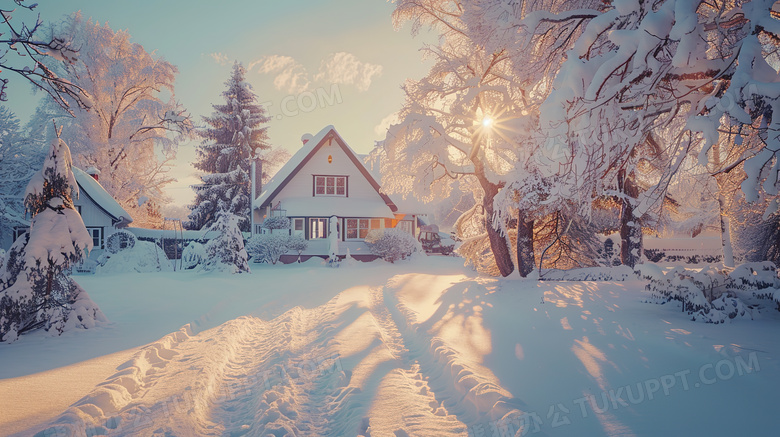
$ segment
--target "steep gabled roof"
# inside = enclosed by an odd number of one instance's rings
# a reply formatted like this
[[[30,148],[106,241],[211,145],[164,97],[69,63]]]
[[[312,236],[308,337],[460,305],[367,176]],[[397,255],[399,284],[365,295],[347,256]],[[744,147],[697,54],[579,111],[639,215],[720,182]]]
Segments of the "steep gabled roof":
[[[396,212],[398,208],[388,196],[381,191],[381,187],[359,159],[356,154],[346,143],[336,131],[333,126],[327,126],[305,144],[293,156],[262,189],[261,195],[252,203],[255,208],[265,208],[276,196],[297,174],[316,153],[322,147],[330,141],[335,141],[358,169],[367,181],[375,190],[392,212]]]
[[[117,227],[125,226],[133,221],[130,215],[95,179],[84,171],[74,166],[72,168],[76,180],[80,188],[80,192],[84,194],[89,198],[102,210],[109,216]]]

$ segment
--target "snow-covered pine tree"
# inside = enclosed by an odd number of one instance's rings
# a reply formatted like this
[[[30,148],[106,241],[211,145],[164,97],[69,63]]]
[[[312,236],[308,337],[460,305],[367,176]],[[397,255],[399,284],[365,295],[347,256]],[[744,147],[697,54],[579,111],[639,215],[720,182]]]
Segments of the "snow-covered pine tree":
[[[243,236],[238,225],[240,218],[229,211],[219,210],[214,224],[208,229],[208,234],[216,236],[205,245],[206,259],[201,269],[208,271],[218,271],[234,273],[250,272],[248,265],[248,256],[244,246]]]
[[[41,170],[32,176],[25,193],[25,208],[32,218],[30,230],[16,240],[6,257],[6,262],[0,273],[0,341],[14,341],[25,332],[42,329],[58,335],[64,331],[78,327],[88,328],[106,320],[104,315],[81,287],[69,276],[70,268],[81,260],[92,247],[92,240],[80,216],[73,207],[72,194],[78,195],[78,189],[71,167],[72,163],[69,149],[65,142],[57,138],[52,143]]]
[[[245,69],[242,64],[235,62],[230,78],[225,82],[226,89],[222,94],[225,99],[225,104],[213,105],[214,111],[210,117],[204,117],[204,121],[209,126],[197,132],[204,140],[198,149],[198,161],[192,165],[205,173],[201,177],[202,183],[192,186],[197,195],[186,227],[192,229],[201,229],[212,225],[217,218],[218,213],[222,208],[240,217],[239,226],[242,231],[249,231],[250,222],[249,218],[251,201],[250,159],[253,155],[269,149],[267,131],[267,126],[260,127],[269,121],[264,108],[259,104],[250,84],[245,81]]]

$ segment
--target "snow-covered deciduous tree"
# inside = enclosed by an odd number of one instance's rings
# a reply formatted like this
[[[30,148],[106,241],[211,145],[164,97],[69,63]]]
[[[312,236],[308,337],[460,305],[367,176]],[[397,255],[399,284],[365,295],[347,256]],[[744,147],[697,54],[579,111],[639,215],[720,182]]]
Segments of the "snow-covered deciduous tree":
[[[174,81],[178,71],[175,66],[147,51],[139,44],[131,42],[129,34],[83,18],[80,13],[75,13],[53,28],[53,34],[80,50],[78,59],[72,62],[50,61],[46,64],[60,76],[78,85],[88,97],[88,109],[72,109],[73,117],[68,116],[48,102],[50,112],[62,115],[57,121],[64,125],[62,136],[72,147],[75,164],[83,168],[93,166],[101,171],[100,183],[131,215],[137,224],[151,227],[160,226],[148,209],[150,205],[158,207],[168,202],[162,188],[173,180],[166,173],[180,141],[188,136],[191,125],[188,114],[174,99]]]
[[[72,104],[82,109],[89,107],[88,99],[81,88],[67,78],[60,77],[43,63],[47,57],[71,63],[78,59],[78,49],[71,45],[65,40],[57,36],[43,37],[43,23],[39,16],[35,17],[31,12],[39,5],[35,3],[28,3],[24,0],[4,0],[0,9],[2,28],[0,32],[0,69],[4,72],[12,72],[23,78],[36,89],[41,90],[50,96],[54,102],[64,110],[70,112]],[[6,89],[9,83],[9,78],[0,77],[0,101],[7,101]],[[34,23],[21,21],[19,15],[25,18],[35,18]]]
[[[214,235],[205,246],[206,258],[201,268],[206,271],[215,271],[228,272],[232,274],[250,272],[248,264],[248,256],[244,246],[243,236],[238,226],[240,218],[232,213],[225,211],[220,211],[214,224],[209,227],[207,235]]]
[[[202,183],[192,186],[197,195],[186,227],[192,229],[201,229],[209,226],[215,221],[219,211],[228,211],[240,217],[239,227],[244,231],[249,231],[251,200],[250,159],[257,156],[265,164],[271,151],[268,143],[267,126],[261,126],[269,121],[264,108],[259,104],[250,84],[245,81],[245,68],[237,61],[233,67],[230,77],[225,83],[226,89],[222,94],[225,100],[225,104],[213,105],[214,111],[210,117],[204,117],[207,127],[197,132],[204,140],[198,149],[198,160],[193,165],[204,173],[201,177]]]
[[[462,1],[414,1],[398,1],[394,16],[396,25],[412,21],[414,32],[423,26],[430,26],[441,34],[440,44],[423,48],[426,54],[436,61],[428,75],[419,81],[409,81],[403,86],[408,99],[400,113],[400,124],[392,125],[383,144],[387,158],[382,185],[391,192],[413,193],[424,200],[448,196],[455,180],[463,177],[474,178],[479,186],[479,214],[473,216],[484,222],[475,238],[486,238],[499,274],[507,276],[515,269],[509,247],[506,217],[494,214],[494,199],[506,182],[506,176],[521,159],[518,155],[522,136],[534,130],[534,115],[528,111],[535,83],[513,73],[512,60],[506,50],[487,51],[468,34],[468,23],[464,23]]]
[[[17,239],[7,255],[5,264],[0,274],[0,341],[14,341],[21,334],[40,328],[55,334],[77,327],[90,328],[98,322],[105,321],[105,317],[83,289],[69,275],[71,267],[81,261],[92,247],[92,239],[78,213],[73,207],[72,194],[78,195],[78,188],[72,171],[70,151],[64,141],[56,138],[52,143],[41,171],[35,174],[28,184],[25,195],[25,206],[32,219],[29,231]]]
[[[553,91],[542,108],[542,127],[548,139],[560,138],[560,143],[571,149],[566,162],[578,177],[577,192],[585,196],[617,194],[623,204],[622,244],[624,263],[636,262],[641,248],[641,220],[650,209],[663,201],[669,180],[697,143],[693,130],[703,132],[706,143],[700,153],[702,164],[706,163],[711,147],[717,143],[725,123],[738,122],[737,136],[752,127],[762,132],[769,147],[725,166],[736,165],[747,159],[745,191],[754,197],[762,170],[774,165],[776,134],[772,135],[772,109],[779,97],[771,84],[778,80],[777,70],[769,66],[769,62],[776,62],[779,43],[777,11],[772,11],[773,1],[743,1],[715,3],[687,0],[644,1],[640,0],[620,0],[599,8],[528,14],[519,25],[527,29],[536,29],[537,40],[549,37],[549,24],[585,26],[582,34],[571,41],[568,58],[556,75]],[[643,159],[651,153],[662,172],[641,187]],[[775,168],[774,175],[764,180],[763,189],[770,193],[777,193]],[[667,131],[665,141],[660,142],[653,136]]]

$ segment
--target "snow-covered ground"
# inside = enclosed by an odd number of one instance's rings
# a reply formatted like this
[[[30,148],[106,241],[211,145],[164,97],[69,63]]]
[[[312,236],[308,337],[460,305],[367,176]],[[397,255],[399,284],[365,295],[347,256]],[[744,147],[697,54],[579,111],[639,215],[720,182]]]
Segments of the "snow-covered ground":
[[[463,267],[460,258],[422,257],[392,265],[380,262],[329,268],[315,262],[282,266],[252,265],[252,275],[197,274],[191,272],[81,276],[75,277],[111,321],[109,327],[69,332],[57,339],[34,333],[0,350],[0,434],[30,435],[126,435],[175,436],[198,435],[486,435],[610,436],[701,435],[775,435],[780,379],[780,343],[777,339],[780,312],[765,310],[757,319],[717,325],[692,322],[673,305],[646,304],[643,282],[545,282],[481,277]]]

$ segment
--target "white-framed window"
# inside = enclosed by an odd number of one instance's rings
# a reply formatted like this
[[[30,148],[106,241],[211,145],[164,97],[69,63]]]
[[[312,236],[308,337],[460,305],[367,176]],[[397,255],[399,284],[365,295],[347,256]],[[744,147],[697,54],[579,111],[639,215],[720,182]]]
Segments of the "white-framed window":
[[[74,205],[74,207],[79,214],[80,216],[82,212],[82,206],[80,205]]]
[[[381,228],[382,219],[356,218],[348,218],[346,221],[346,239],[365,239],[370,229],[377,229]]]
[[[99,227],[87,227],[86,229],[92,238],[93,242],[93,249],[103,249],[103,228]]]
[[[305,219],[303,218],[293,218],[292,221],[292,234],[295,235],[303,236],[305,232]]]
[[[318,239],[322,239],[327,238],[328,234],[328,218],[309,218],[309,240]]]
[[[314,196],[319,197],[347,197],[348,193],[347,186],[347,176],[314,176]]]

